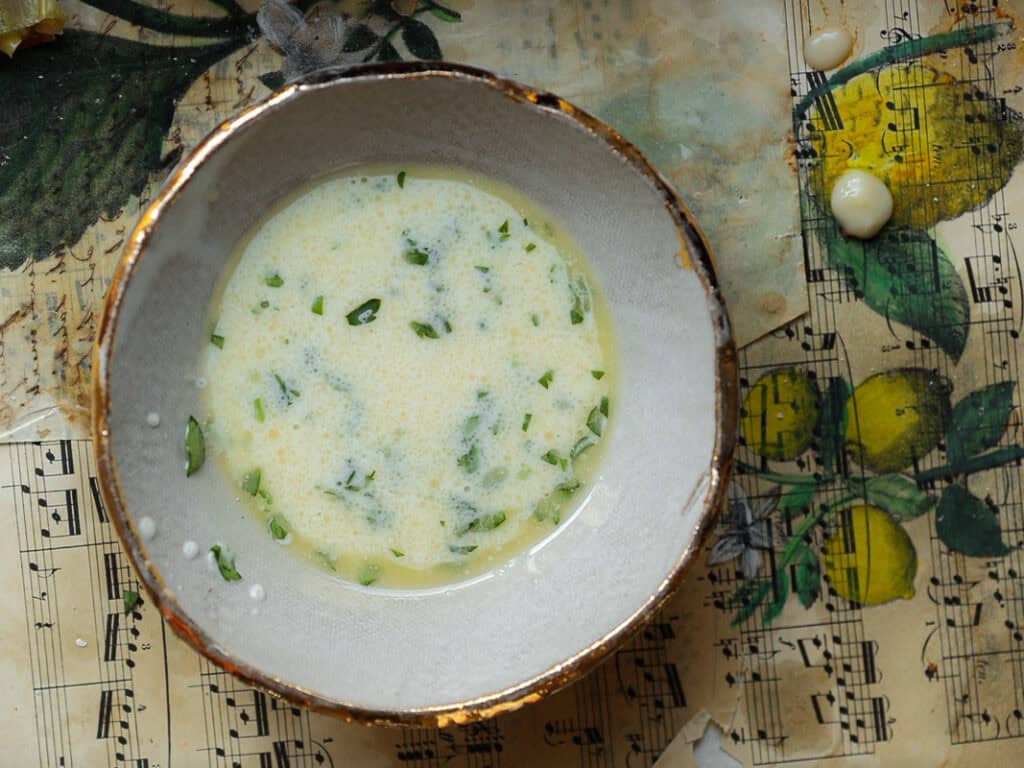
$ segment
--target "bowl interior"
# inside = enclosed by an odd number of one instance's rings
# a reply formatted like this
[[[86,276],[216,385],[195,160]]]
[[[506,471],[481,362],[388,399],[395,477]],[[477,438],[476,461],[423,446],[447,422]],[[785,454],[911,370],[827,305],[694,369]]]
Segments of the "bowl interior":
[[[703,263],[687,269],[680,254],[692,249],[655,179],[560,107],[532,104],[530,94],[476,74],[446,70],[393,76],[367,75],[291,88],[221,129],[181,167],[135,237],[145,239],[141,256],[111,291],[116,314],[101,339],[98,407],[105,409],[110,441],[100,441],[100,464],[107,451],[120,488],[107,490],[131,555],[189,640],[261,684],[323,706],[339,705],[355,716],[406,719],[515,702],[557,684],[601,655],[607,643],[667,592],[721,488],[719,468],[730,452],[729,408],[718,389],[729,347],[727,324]],[[241,237],[277,199],[316,177],[372,161],[454,164],[492,177],[528,195],[563,223],[585,252],[608,300],[619,344],[619,388],[609,444],[595,484],[579,511],[553,537],[486,577],[445,589],[422,592],[383,591],[347,586],[278,547],[238,501],[236,490],[214,466],[186,480],[182,447],[183,425],[200,400],[192,379],[207,333],[206,310],[219,277]],[[190,561],[181,554],[184,541],[195,540],[203,553],[215,542],[230,542],[244,581],[228,584],[200,557]],[[142,542],[133,523],[144,515],[156,520],[157,536]],[[265,587],[266,600],[257,604],[248,594],[255,582]],[[162,415],[159,428],[146,426],[151,411]]]

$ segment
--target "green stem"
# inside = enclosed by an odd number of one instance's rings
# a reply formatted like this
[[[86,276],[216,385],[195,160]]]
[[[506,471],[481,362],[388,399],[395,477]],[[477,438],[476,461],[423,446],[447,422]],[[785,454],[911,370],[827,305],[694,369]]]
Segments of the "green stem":
[[[818,508],[816,511],[806,517],[794,532],[784,548],[777,565],[776,570],[786,567],[802,543],[803,538],[811,528],[826,516],[859,499],[859,495],[851,494],[841,498],[836,501]]]
[[[970,458],[957,465],[947,464],[917,473],[913,477],[919,485],[955,475],[968,475],[1000,466],[1024,458],[1024,446],[1011,446],[996,449],[987,453]]]
[[[833,480],[834,476],[830,475],[819,478],[812,476],[794,475],[770,472],[738,460],[736,464],[737,474],[749,474],[768,481],[784,485],[813,485],[822,484]]]
[[[798,117],[804,114],[816,99],[862,74],[886,65],[915,59],[952,48],[967,46],[992,40],[999,34],[1000,29],[998,24],[987,24],[969,28],[964,28],[923,38],[911,40],[885,48],[839,70],[824,83],[812,89],[794,108],[794,114]]]
[[[378,55],[384,44],[390,42],[390,40],[402,27],[408,18],[413,18],[429,11],[429,6],[420,8],[407,17],[403,17],[392,26],[381,38],[377,44],[363,60],[364,63],[371,61]]]
[[[167,34],[196,37],[221,37],[244,38],[255,25],[255,14],[237,15],[233,14],[225,17],[191,17],[169,13],[131,0],[83,0],[87,5],[149,30]]]

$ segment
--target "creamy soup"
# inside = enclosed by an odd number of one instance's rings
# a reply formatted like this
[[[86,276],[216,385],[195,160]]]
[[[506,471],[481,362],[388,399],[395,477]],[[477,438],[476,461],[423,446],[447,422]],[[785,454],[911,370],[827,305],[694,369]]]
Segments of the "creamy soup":
[[[461,171],[411,166],[367,169],[321,182],[286,201],[252,231],[229,269],[212,310],[210,342],[201,358],[205,445],[272,537],[349,580],[369,586],[421,587],[460,580],[501,564],[554,530],[582,502],[607,432],[613,371],[608,320],[581,255],[555,223],[521,197],[489,181]]]

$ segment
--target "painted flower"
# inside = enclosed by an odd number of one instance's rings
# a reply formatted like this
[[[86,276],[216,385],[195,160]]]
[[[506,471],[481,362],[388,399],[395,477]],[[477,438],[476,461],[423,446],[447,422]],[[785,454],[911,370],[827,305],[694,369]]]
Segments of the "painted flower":
[[[717,528],[719,538],[711,550],[707,561],[709,566],[724,563],[739,558],[742,572],[747,581],[756,578],[762,562],[761,551],[773,549],[773,535],[771,517],[779,502],[778,488],[767,497],[759,500],[756,509],[752,507],[744,490],[737,483],[730,483],[729,490],[728,510],[723,514]]]
[[[304,14],[296,8],[283,0],[266,0],[258,10],[257,23],[268,41],[285,55],[281,73],[285,80],[328,66],[342,64],[354,64],[362,60],[363,55],[355,51],[346,50],[346,19],[329,3],[319,3],[313,6]]]

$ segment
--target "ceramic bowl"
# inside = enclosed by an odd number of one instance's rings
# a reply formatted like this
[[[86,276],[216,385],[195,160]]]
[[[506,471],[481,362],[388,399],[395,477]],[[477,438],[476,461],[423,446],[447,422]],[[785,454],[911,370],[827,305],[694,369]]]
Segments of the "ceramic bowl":
[[[508,711],[539,699],[586,672],[658,608],[679,584],[723,495],[735,440],[737,412],[734,346],[706,243],[688,211],[665,180],[617,132],[557,97],[461,65],[407,64],[322,72],[293,83],[218,127],[174,171],[131,236],[109,292],[95,348],[93,429],[100,482],[109,512],[150,600],[182,638],[226,671],[292,701],[365,722],[445,725]],[[317,176],[370,162],[453,164],[494,178],[526,194],[560,220],[586,253],[608,300],[619,349],[619,389],[605,456],[591,492],[547,540],[481,579],[430,591],[373,590],[341,582],[279,546],[238,502],[236,489],[214,467],[185,479],[182,429],[198,397],[192,379],[208,334],[204,318],[217,281],[242,237],[276,201]],[[230,541],[245,579],[226,583],[203,560],[183,557],[184,541],[195,540],[203,553],[214,542]],[[138,522],[145,516],[156,522],[156,535],[143,539]],[[267,598],[256,605],[248,592],[254,582],[264,586]],[[162,416],[157,429],[146,424],[153,410]]]

